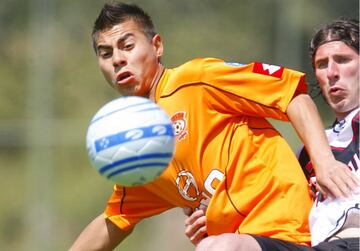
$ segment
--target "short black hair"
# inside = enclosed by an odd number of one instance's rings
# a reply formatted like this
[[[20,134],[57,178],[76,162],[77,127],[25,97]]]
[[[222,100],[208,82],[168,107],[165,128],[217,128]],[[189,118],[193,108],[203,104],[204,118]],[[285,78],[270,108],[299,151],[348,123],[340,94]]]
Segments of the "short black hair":
[[[326,25],[318,30],[313,37],[310,43],[309,52],[313,68],[314,68],[314,59],[317,49],[322,45],[329,42],[336,41],[342,41],[347,45],[352,48],[359,54],[359,23],[358,19],[341,17],[341,18],[335,20]]]
[[[105,30],[110,29],[114,26],[121,23],[125,22],[129,20],[133,20],[150,40],[157,34],[153,23],[151,18],[143,9],[138,6],[134,4],[128,4],[116,1],[112,1],[105,4],[101,10],[94,24],[92,32],[92,41],[93,47],[96,53],[96,45],[98,37],[98,33]]]

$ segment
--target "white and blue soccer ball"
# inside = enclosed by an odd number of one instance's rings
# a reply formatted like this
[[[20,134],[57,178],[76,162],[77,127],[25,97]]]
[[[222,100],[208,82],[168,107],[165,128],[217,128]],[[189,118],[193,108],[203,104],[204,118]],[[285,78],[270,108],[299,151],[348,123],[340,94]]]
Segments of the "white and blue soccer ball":
[[[134,186],[144,184],[154,180],[164,171],[173,157],[175,145],[175,138],[171,121],[167,114],[156,104],[148,99],[140,97],[131,96],[129,97],[121,97],[111,101],[104,105],[95,115],[92,119],[89,126],[86,137],[88,154],[92,163],[101,175],[113,182],[125,186]]]

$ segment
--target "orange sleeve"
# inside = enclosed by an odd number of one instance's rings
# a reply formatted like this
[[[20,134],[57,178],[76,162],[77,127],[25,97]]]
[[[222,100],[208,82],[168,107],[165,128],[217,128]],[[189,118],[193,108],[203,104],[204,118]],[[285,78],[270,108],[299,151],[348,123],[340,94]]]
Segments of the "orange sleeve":
[[[245,65],[228,63],[217,59],[208,58],[202,60],[203,68],[200,81],[205,84],[207,90],[211,92],[219,89],[223,92],[217,100],[219,103],[216,105],[225,105],[227,110],[229,108],[226,104],[230,102],[234,104],[234,113],[241,113],[252,116],[270,117],[275,119],[288,120],[285,112],[288,105],[295,93],[302,93],[306,92],[305,74],[300,72],[277,66],[257,62]]]
[[[118,185],[114,185],[114,190],[108,202],[105,212],[106,217],[112,221],[116,225],[123,230],[127,231],[135,226],[139,221],[143,219],[154,215],[159,214],[175,206],[169,204],[165,201],[148,190],[144,186],[130,187],[123,187]]]

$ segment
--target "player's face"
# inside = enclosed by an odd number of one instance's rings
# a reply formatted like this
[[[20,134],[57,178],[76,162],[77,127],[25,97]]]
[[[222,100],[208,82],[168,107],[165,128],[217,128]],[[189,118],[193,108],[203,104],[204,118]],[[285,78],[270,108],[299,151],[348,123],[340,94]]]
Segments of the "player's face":
[[[338,119],[342,119],[350,112],[359,106],[359,55],[350,47],[340,41],[334,41],[321,45],[316,52],[314,60],[315,66],[315,74],[323,94],[329,104],[334,111]]]
[[[162,68],[160,61],[163,52],[161,39],[159,35],[155,35],[151,40],[141,31],[135,22],[130,20],[114,26],[110,29],[100,32],[97,41],[97,56],[99,66],[107,82],[123,96],[128,96],[132,95],[149,97],[150,90],[155,88],[155,80]]]

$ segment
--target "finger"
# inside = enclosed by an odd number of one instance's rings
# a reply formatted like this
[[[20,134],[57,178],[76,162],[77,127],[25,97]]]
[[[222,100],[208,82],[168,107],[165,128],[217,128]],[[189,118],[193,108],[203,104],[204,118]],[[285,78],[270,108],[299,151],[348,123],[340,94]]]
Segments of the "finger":
[[[352,172],[350,171],[352,170],[346,169],[345,174],[346,172],[347,178],[346,182],[347,186],[351,189],[349,190],[354,190],[358,189],[360,185],[360,181],[358,177]]]
[[[197,210],[193,212],[189,217],[185,219],[185,226],[192,225],[196,220],[197,222],[197,219],[204,216],[205,214],[206,213],[202,210]]]
[[[191,215],[193,211],[192,208],[188,207],[184,207],[183,210],[183,211],[186,216],[190,216]]]
[[[341,186],[345,184],[341,181],[337,175],[333,175],[321,181],[319,180],[321,179],[317,180],[317,186],[318,190],[322,195],[326,197],[329,196],[333,198],[340,198],[344,196],[344,195],[340,189]],[[339,174],[339,170],[338,173],[336,174]]]
[[[196,221],[195,221],[191,224],[186,225],[185,231],[185,235],[190,239],[192,239],[192,238],[200,228],[206,225],[206,217],[204,216],[197,218]]]
[[[335,185],[336,188],[337,186],[340,191],[342,197],[347,197],[351,196],[352,191],[356,190],[359,187],[360,183],[359,179],[355,175],[350,169],[348,166],[343,163],[339,162],[337,163],[339,168],[336,169],[336,173],[330,176]],[[331,186],[327,188],[331,189]]]
[[[328,191],[327,193],[325,186],[324,188],[318,183],[317,182],[316,187],[317,189],[320,194],[325,198],[328,196]]]
[[[331,193],[334,193],[334,195],[337,197],[335,198],[340,198],[349,196],[351,192],[345,181],[346,179],[344,174],[339,174],[338,176],[332,177],[332,180],[334,183],[333,189],[331,189]],[[335,192],[337,192],[338,189],[338,194],[335,194]]]
[[[353,191],[354,191],[359,187],[357,178],[348,168],[344,168],[340,170],[339,170],[338,174],[332,178],[333,181],[339,189],[342,197],[350,197]]]
[[[197,246],[199,242],[207,236],[207,233],[206,226],[202,226],[204,227],[199,228],[197,232],[190,238],[190,241],[196,246]]]
[[[310,197],[314,200],[316,197],[316,191],[313,191],[316,189],[312,190],[314,189],[311,187],[308,189]]]
[[[322,188],[325,194],[330,197],[334,199],[339,198],[343,198],[347,196],[346,194],[347,192],[345,183],[344,183],[338,178],[333,178],[325,185],[327,186],[322,185]]]
[[[206,233],[206,217],[204,216],[199,218],[193,223],[194,224],[188,225],[185,229],[185,234],[194,245],[197,245],[198,242],[205,237]]]

